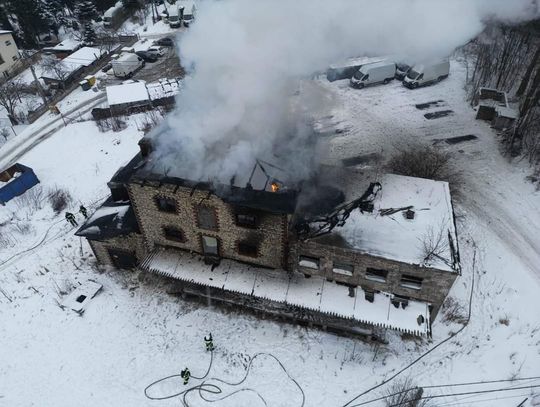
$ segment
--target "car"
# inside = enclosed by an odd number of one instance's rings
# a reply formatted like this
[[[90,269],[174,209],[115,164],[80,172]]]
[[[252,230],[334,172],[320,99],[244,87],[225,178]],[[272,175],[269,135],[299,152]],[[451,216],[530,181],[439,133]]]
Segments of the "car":
[[[157,57],[161,57],[165,55],[166,53],[166,49],[163,47],[157,46],[153,46],[148,49],[147,52],[151,53],[157,56]]]
[[[172,38],[168,37],[163,37],[165,38],[161,38],[156,41],[155,42],[156,45],[163,46],[167,46],[171,47],[174,46],[174,42]]]
[[[112,67],[112,62],[110,62],[106,64],[101,70],[101,71],[105,73],[105,72],[109,71]]]
[[[158,59],[157,55],[156,55],[153,53],[146,51],[137,51],[135,54],[143,60],[143,61],[152,63],[157,61]]]

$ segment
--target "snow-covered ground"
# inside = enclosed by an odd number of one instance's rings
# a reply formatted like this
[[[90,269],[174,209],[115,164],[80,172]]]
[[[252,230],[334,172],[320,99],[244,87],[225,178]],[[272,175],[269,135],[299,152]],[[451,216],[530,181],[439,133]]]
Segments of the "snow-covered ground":
[[[112,270],[98,272],[88,244],[73,235],[74,229],[44,201],[41,210],[18,205],[16,199],[0,210],[0,405],[13,406],[179,406],[180,400],[149,401],[143,391],[151,382],[189,367],[194,376],[203,375],[211,358],[204,349],[203,336],[212,331],[216,348],[209,376],[235,382],[243,378],[251,356],[263,351],[275,355],[305,392],[305,406],[339,406],[396,371],[460,328],[460,324],[444,322],[442,312],[435,322],[432,342],[412,340],[389,333],[389,346],[381,346],[313,330],[186,302],[165,293],[166,288],[144,281],[143,275]],[[507,162],[498,152],[496,136],[486,123],[474,120],[475,112],[464,102],[464,69],[454,62],[450,78],[435,86],[411,91],[396,83],[359,90],[349,88],[347,82],[317,82],[333,105],[319,124],[328,131],[328,163],[373,152],[386,156],[408,140],[426,141],[469,134],[477,135],[478,140],[444,147],[452,151],[466,181],[463,196],[456,206],[463,272],[450,293],[467,308],[473,273],[475,280],[470,324],[456,337],[441,346],[403,374],[419,385],[455,383],[537,375],[540,364],[539,269],[540,195],[524,180],[528,169]],[[107,194],[106,183],[120,165],[132,157],[138,146],[137,116],[131,117],[126,131],[100,133],[93,122],[72,123],[33,147],[18,160],[34,169],[45,191],[57,185],[70,191],[73,198],[71,209],[76,212],[80,202],[93,209]],[[272,357],[263,355],[256,358],[247,379],[240,387],[218,383],[224,393],[204,396],[211,400],[232,395],[214,406],[263,406],[262,396],[270,406],[300,406],[303,398],[300,390]],[[90,303],[82,316],[58,305],[74,286],[91,278],[104,288]],[[483,404],[494,406],[516,405],[531,392],[521,391],[439,399],[440,404],[476,405],[478,400],[500,398]],[[152,396],[163,396],[185,389],[177,377],[149,389]],[[453,115],[430,121],[422,117],[427,111],[453,109]],[[417,110],[414,104],[444,99],[443,109]],[[187,396],[191,406],[210,405],[193,392]],[[369,399],[384,393],[385,387],[366,395]],[[430,393],[448,393],[448,389],[433,389]],[[476,246],[476,268],[471,266]],[[200,382],[192,377],[190,385]]]

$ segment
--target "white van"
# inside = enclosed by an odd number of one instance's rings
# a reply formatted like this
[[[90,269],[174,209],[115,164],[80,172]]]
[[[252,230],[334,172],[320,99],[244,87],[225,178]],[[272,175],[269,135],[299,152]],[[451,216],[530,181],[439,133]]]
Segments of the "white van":
[[[382,83],[386,84],[393,80],[396,72],[396,66],[394,62],[383,61],[362,66],[353,76],[350,80],[351,87],[360,88],[378,83]]]
[[[418,65],[411,68],[403,81],[403,85],[411,89],[427,85],[438,82],[448,77],[449,73],[450,65],[448,60],[436,63],[427,65]]]
[[[178,5],[179,4],[172,4],[168,9],[168,22],[170,27],[173,28],[177,28],[181,27],[182,20],[181,17],[181,10]]]
[[[189,27],[190,23],[194,22],[196,10],[195,4],[191,1],[186,1],[182,0],[181,2],[178,2],[179,8],[182,8],[183,11],[182,14],[183,25],[186,27]]]
[[[135,72],[140,69],[144,66],[144,61],[140,57],[133,53],[122,53],[118,59],[112,61],[112,67],[114,76],[122,78],[128,78],[132,77]]]

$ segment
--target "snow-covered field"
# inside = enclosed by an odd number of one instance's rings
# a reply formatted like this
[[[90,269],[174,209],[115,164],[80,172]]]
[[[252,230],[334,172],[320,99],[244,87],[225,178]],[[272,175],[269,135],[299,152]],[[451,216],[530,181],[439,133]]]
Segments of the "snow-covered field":
[[[162,377],[178,373],[187,365],[194,376],[203,375],[211,359],[204,349],[203,336],[212,331],[216,347],[209,377],[234,382],[243,378],[251,356],[263,351],[275,355],[305,392],[305,406],[342,406],[357,394],[382,381],[461,327],[458,323],[443,323],[443,313],[435,320],[433,341],[423,342],[388,333],[389,346],[380,346],[323,332],[186,302],[166,294],[164,287],[146,281],[141,275],[113,270],[98,272],[88,244],[73,235],[74,229],[44,201],[41,210],[17,205],[18,198],[0,210],[0,406],[179,406],[180,400],[149,401],[144,394],[145,386]],[[475,279],[470,323],[458,336],[447,342],[402,374],[420,385],[455,383],[538,375],[540,363],[540,238],[540,195],[525,180],[527,169],[507,162],[498,152],[496,136],[486,123],[474,120],[475,112],[464,102],[464,69],[454,62],[450,78],[435,86],[411,91],[395,83],[361,90],[349,89],[347,81],[317,82],[334,105],[319,124],[333,134],[324,136],[330,145],[326,161],[330,162],[374,152],[386,156],[409,140],[427,141],[469,134],[477,135],[478,140],[444,147],[452,151],[466,181],[462,198],[456,205],[463,271],[450,295],[462,303],[466,312],[473,274]],[[135,154],[139,136],[135,115],[125,131],[100,133],[93,122],[72,123],[41,142],[18,160],[34,169],[44,190],[57,186],[69,190],[73,198],[71,208],[76,212],[80,202],[92,209],[108,194],[106,184],[117,168]],[[238,387],[217,382],[224,392],[220,395],[202,394],[211,401],[231,394],[215,406],[263,406],[262,396],[269,406],[302,406],[302,393],[273,357],[263,355],[256,358],[246,381]],[[103,290],[92,300],[82,316],[58,305],[73,286],[92,278],[103,286]],[[496,406],[518,405],[531,391],[522,389],[514,392],[437,399],[438,405],[476,405],[478,400],[501,398],[477,404]],[[179,377],[153,387],[150,394],[158,397],[184,390]],[[419,111],[414,104],[444,99],[445,108]],[[453,115],[434,120],[424,119],[426,111],[452,109]],[[186,397],[192,406],[210,405],[195,392]],[[384,386],[365,397],[372,398],[387,390]],[[431,389],[430,394],[449,393],[448,389]],[[476,268],[471,267],[476,246]],[[335,128],[346,130],[336,134]]]

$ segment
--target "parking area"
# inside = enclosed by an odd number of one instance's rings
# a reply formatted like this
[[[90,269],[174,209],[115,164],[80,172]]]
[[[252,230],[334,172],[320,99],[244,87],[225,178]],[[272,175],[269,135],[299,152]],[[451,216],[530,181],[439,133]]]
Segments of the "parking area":
[[[144,66],[133,75],[132,79],[139,80],[143,80],[147,82],[153,82],[163,78],[167,78],[171,79],[176,78],[182,78],[185,74],[184,70],[177,52],[176,46],[160,47],[165,53],[154,62],[146,62]],[[123,82],[126,78],[119,78],[114,76],[112,69],[109,69],[106,74],[100,76],[100,86],[106,86],[119,84]],[[134,47],[135,51],[142,51],[152,47],[152,41],[149,40],[143,44],[137,43]]]

